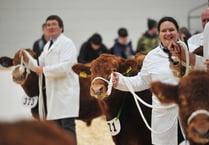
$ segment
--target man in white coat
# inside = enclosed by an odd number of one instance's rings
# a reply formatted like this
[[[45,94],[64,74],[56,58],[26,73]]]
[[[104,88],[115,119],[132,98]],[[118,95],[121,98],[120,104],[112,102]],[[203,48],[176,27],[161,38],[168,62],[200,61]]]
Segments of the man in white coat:
[[[57,122],[62,128],[66,130],[70,133],[75,136],[75,142],[76,140],[75,118],[78,117],[79,111],[79,92],[80,92],[78,76],[73,72],[71,68],[73,64],[77,63],[77,50],[72,40],[68,38],[63,34],[64,30],[63,22],[60,17],[55,15],[50,15],[46,20],[46,28],[49,33],[50,39],[44,47],[44,49],[42,53],[38,59],[38,62],[34,59],[27,53],[23,51],[24,60],[28,65],[31,69],[39,75],[39,90],[40,94],[39,99],[39,113],[42,119],[53,120]],[[43,96],[42,95],[46,92],[46,109],[44,109]],[[45,88],[43,88],[42,84],[43,76],[45,76]]]
[[[203,37],[203,32],[199,32],[201,33],[198,33],[190,37],[188,40],[189,51],[192,52],[197,48],[200,46],[203,46],[204,36]],[[209,7],[208,7],[202,11],[201,16],[201,21],[202,27],[204,30],[205,26],[209,20]]]

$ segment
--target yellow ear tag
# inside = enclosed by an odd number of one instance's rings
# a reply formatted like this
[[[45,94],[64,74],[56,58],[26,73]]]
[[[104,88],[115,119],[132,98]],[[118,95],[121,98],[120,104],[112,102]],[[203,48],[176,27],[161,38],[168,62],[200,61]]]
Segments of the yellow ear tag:
[[[87,73],[85,72],[80,72],[79,76],[82,78],[87,78]]]
[[[132,70],[132,67],[130,65],[129,67],[126,71],[126,75],[127,74]]]

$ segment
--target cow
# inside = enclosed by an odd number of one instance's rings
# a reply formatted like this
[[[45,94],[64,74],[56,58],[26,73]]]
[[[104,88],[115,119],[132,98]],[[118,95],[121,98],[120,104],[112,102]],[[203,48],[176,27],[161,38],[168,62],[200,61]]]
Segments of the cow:
[[[209,72],[207,72],[199,70],[192,70],[189,74],[181,78],[179,83],[176,85],[167,84],[157,81],[159,82],[152,82],[151,85],[151,90],[158,98],[161,102],[165,104],[174,103],[178,105],[179,109],[179,114],[181,123],[186,137],[190,144],[191,145],[209,145]]]
[[[19,51],[14,55],[14,59],[6,56],[0,57],[0,64],[5,67],[18,66],[13,70],[12,74],[14,83],[15,82],[21,85],[24,91],[28,97],[32,97],[40,95],[39,94],[38,82],[38,78],[37,74],[31,71],[29,74],[27,68],[22,68],[24,72],[20,72],[22,66],[20,66],[21,62],[21,59],[19,55]],[[84,76],[80,76],[82,77],[79,77],[80,87],[80,105],[79,116],[77,119],[81,120],[85,122],[86,122],[87,127],[91,125],[92,118],[93,119],[102,115],[102,113],[99,101],[95,98],[91,96],[90,97],[90,93],[89,89],[88,89],[91,83],[90,78],[85,78]],[[34,118],[39,119],[38,108],[38,104],[37,102],[37,106],[31,109],[32,114]],[[35,58],[37,58],[35,52],[30,49],[24,49],[26,50]]]
[[[81,70],[80,72],[87,70],[87,75],[91,78],[92,82],[90,87],[90,91],[91,95],[99,99],[101,104],[102,111],[103,111],[107,121],[113,140],[116,145],[151,145],[151,133],[145,125],[139,113],[133,98],[131,94],[127,92],[123,92],[112,88],[112,93],[108,96],[107,94],[108,86],[105,80],[109,80],[112,72],[116,71],[120,72],[125,75],[128,76],[136,75],[141,67],[144,56],[139,55],[135,58],[125,59],[114,55],[108,54],[102,54],[90,63],[90,65],[80,64],[73,65],[73,69]],[[147,103],[151,104],[152,102],[151,93],[148,89],[144,91],[136,93],[143,98]],[[147,120],[150,125],[151,122],[151,109],[144,106],[140,105]],[[97,77],[101,77],[104,79],[98,80],[93,80]]]
[[[59,127],[55,122],[50,121],[46,121],[26,120],[18,120],[20,121],[12,122],[0,122],[0,145],[76,145],[76,144],[71,134],[68,133]]]

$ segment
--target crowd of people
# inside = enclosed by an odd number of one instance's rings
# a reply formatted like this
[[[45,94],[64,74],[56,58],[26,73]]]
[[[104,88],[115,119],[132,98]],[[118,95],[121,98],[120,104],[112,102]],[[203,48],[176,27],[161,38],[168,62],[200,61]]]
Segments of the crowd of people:
[[[31,69],[39,75],[40,87],[40,99],[44,94],[46,98],[46,106],[43,106],[39,101],[39,112],[42,118],[48,120],[53,120],[63,128],[75,137],[75,143],[76,139],[75,118],[78,117],[79,105],[79,85],[78,76],[69,68],[76,63],[88,63],[95,59],[102,53],[108,53],[125,58],[133,57],[138,52],[146,52],[147,56],[145,57],[141,71],[138,75],[128,78],[135,91],[141,91],[150,88],[149,83],[153,81],[160,81],[168,83],[177,84],[180,79],[173,75],[168,62],[169,53],[185,60],[185,55],[179,56],[179,52],[182,52],[181,48],[177,43],[177,41],[182,41],[186,43],[190,52],[190,65],[196,67],[205,67],[206,63],[209,70],[209,62],[204,57],[195,55],[193,52],[198,46],[203,46],[203,50],[204,56],[209,56],[205,53],[209,52],[209,42],[203,38],[209,35],[209,34],[204,31],[193,36],[186,27],[180,27],[177,21],[172,17],[162,17],[158,22],[154,19],[148,18],[147,23],[147,29],[138,40],[136,49],[133,48],[127,29],[123,27],[119,28],[117,33],[118,37],[116,38],[112,47],[108,48],[103,42],[101,34],[95,33],[86,40],[81,46],[78,52],[72,40],[64,35],[64,25],[62,19],[56,15],[50,15],[42,26],[43,34],[40,39],[34,42],[33,49],[39,56],[37,61],[29,56],[23,50],[20,54],[24,56],[25,61]],[[178,145],[184,140],[183,133],[179,124],[178,118],[175,118],[178,113],[178,108],[172,108],[172,109],[160,112],[153,109],[152,112],[152,128],[159,131],[164,130],[169,126],[171,126],[167,131],[162,134],[156,134],[152,133],[152,145]],[[113,79],[113,86],[117,89],[124,91],[127,91],[123,79],[126,77],[115,71]],[[209,30],[209,24],[205,25],[209,20],[209,9],[205,9],[201,15],[202,26],[204,30]],[[152,95],[153,105],[161,105],[155,95]],[[175,120],[174,125],[171,124],[170,120]],[[177,47],[174,51],[173,46]]]

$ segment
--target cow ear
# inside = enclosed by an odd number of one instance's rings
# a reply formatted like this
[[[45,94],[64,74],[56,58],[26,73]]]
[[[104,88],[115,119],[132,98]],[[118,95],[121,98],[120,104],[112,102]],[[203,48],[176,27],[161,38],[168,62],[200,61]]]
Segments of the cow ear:
[[[122,63],[120,68],[121,68],[120,72],[124,75],[127,76],[131,76],[137,74],[138,70],[139,71],[137,67],[137,63],[135,59],[133,58],[129,58],[127,59]]]
[[[13,66],[13,59],[9,57],[5,56],[1,57],[0,58],[0,65],[4,67],[8,67]]]
[[[72,66],[72,70],[81,77],[84,78],[88,77],[91,73],[90,70],[90,66],[88,64],[84,64],[79,63],[75,64]]]
[[[178,101],[178,86],[174,85],[173,85],[162,83],[158,81],[159,82],[152,82],[150,87],[151,91],[155,94],[161,103],[167,104],[172,103],[176,103],[177,105]]]

